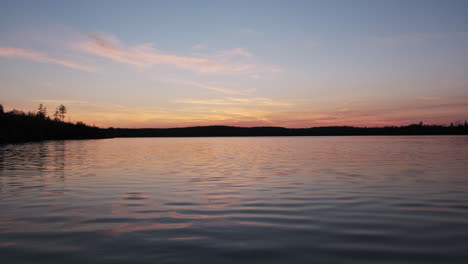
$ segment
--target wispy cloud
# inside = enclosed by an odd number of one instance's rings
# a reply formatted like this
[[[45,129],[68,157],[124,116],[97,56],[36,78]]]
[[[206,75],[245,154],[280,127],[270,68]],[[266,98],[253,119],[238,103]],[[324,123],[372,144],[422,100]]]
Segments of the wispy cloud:
[[[423,101],[433,101],[440,100],[440,97],[432,96],[420,96],[415,98],[418,100]]]
[[[243,57],[252,57],[253,55],[253,54],[246,50],[242,48],[235,48],[233,49],[222,51],[218,53],[218,57],[223,58]]]
[[[202,49],[206,49],[207,47],[206,45],[202,43],[200,43],[193,45],[192,48],[193,49],[197,50]]]
[[[182,56],[166,53],[154,48],[151,44],[142,44],[131,47],[124,47],[117,38],[111,35],[95,34],[89,36],[87,41],[77,45],[80,50],[118,62],[134,66],[140,69],[146,69],[156,65],[162,64],[175,66],[179,68],[196,72],[207,73],[230,72],[240,72],[249,70],[252,66],[251,65],[222,60],[217,60],[212,58],[189,56]],[[230,51],[229,55],[239,55],[246,56],[251,55],[244,50],[240,49],[235,49]]]
[[[287,102],[272,99],[268,98],[257,97],[253,98],[244,98],[226,97],[228,98],[216,99],[199,100],[193,99],[179,99],[174,102],[179,103],[188,104],[211,105],[234,105],[255,106],[290,106],[291,104]]]
[[[73,100],[63,99],[35,99],[37,100],[32,100],[33,102],[44,103],[50,103],[67,104],[88,104],[88,102],[86,101]]]
[[[43,63],[49,63],[61,65],[66,67],[84,71],[91,72],[95,72],[98,70],[93,67],[72,61],[54,58],[39,52],[34,51],[20,48],[10,47],[0,47],[0,57],[7,57],[27,59]]]
[[[306,108],[302,109],[299,108],[277,113],[273,113],[266,117],[278,124],[291,127],[300,127],[342,125],[366,126],[385,125],[402,125],[416,123],[422,121],[426,123],[434,123],[443,124],[452,121],[463,121],[467,117],[463,114],[468,111],[468,102],[465,97],[460,97],[455,101],[451,100],[446,102],[441,102],[445,98],[440,98],[435,101],[432,100],[426,101],[406,103],[398,106],[399,107],[392,106],[351,105],[345,108],[337,107],[326,109],[315,110]]]
[[[165,82],[168,82],[181,85],[185,85],[192,86],[208,90],[214,91],[225,94],[234,95],[247,95],[256,90],[253,89],[241,91],[232,89],[217,85],[204,83],[193,81],[188,80],[172,79],[166,79]]]
[[[251,77],[249,78],[254,79],[259,79],[262,77],[258,74],[253,74],[249,76]]]

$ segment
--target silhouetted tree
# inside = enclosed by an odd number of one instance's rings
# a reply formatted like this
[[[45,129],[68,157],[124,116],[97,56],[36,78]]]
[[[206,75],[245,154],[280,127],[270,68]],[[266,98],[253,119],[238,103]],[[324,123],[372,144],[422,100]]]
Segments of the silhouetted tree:
[[[55,112],[54,115],[55,120],[60,121],[64,121],[65,117],[65,115],[67,112],[67,110],[65,106],[63,105],[61,105],[57,107]]]
[[[0,114],[3,114],[4,112],[3,106],[0,104]]]
[[[62,121],[67,111],[66,107],[62,105],[57,107],[55,116],[57,120],[51,120],[49,117],[43,118],[37,116],[44,116],[44,107],[43,105],[38,108],[39,111],[25,112],[15,109],[4,113],[0,115],[0,144],[11,142],[18,142],[55,139],[75,139],[98,138],[104,138],[109,137],[108,132],[99,128],[89,126],[82,122],[73,123]]]
[[[37,113],[36,115],[41,118],[44,119],[47,117],[47,111],[46,107],[43,104],[39,104]]]
[[[8,113],[10,113],[14,115],[21,116],[21,115],[25,115],[25,114],[22,110],[14,109],[13,110]]]

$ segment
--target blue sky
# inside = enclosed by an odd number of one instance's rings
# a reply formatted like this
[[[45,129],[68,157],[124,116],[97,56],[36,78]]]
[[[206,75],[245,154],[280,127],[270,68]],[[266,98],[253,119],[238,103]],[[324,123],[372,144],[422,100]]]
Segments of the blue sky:
[[[84,121],[102,126],[159,127],[220,124],[249,126],[256,125],[274,125],[292,127],[303,127],[323,125],[369,125],[404,124],[421,121],[443,123],[465,120],[468,106],[468,2],[464,1],[133,1],[2,1],[0,12],[0,102],[8,108],[34,109],[40,102],[52,109],[61,102],[69,107],[71,121]]]

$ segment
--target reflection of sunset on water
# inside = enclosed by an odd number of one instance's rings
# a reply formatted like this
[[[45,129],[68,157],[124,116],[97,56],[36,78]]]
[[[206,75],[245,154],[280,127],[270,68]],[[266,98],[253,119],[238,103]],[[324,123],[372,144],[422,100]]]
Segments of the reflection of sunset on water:
[[[112,228],[108,231],[114,234],[118,234],[123,233],[143,231],[158,230],[162,230],[166,229],[170,230],[187,228],[188,227],[192,225],[191,223],[148,223],[140,222],[138,223],[125,223],[119,224],[115,227]]]
[[[0,0],[0,264],[187,264],[246,264],[347,263],[468,264],[468,0],[410,0],[370,1],[283,0],[191,1]]]
[[[289,137],[225,138],[146,138],[69,141],[54,141],[4,146],[0,147],[0,207],[0,251],[20,249],[24,252],[61,252],[69,254],[98,251],[109,256],[129,252],[140,254],[147,249],[183,248],[184,256],[230,251],[242,254],[247,248],[286,253],[295,246],[296,241],[304,241],[307,249],[294,254],[307,258],[306,252],[319,252],[315,238],[325,236],[342,246],[330,246],[338,252],[349,250],[356,244],[356,237],[363,233],[371,238],[359,241],[358,246],[372,248],[376,244],[392,252],[401,251],[410,246],[429,247],[438,246],[430,252],[446,251],[449,244],[445,240],[452,231],[466,228],[466,216],[463,210],[467,203],[465,178],[468,141],[463,137],[451,136],[377,137]],[[424,242],[412,239],[411,232],[416,228],[429,235]],[[391,235],[395,241],[384,247],[380,238]],[[115,247],[126,248],[116,252]]]

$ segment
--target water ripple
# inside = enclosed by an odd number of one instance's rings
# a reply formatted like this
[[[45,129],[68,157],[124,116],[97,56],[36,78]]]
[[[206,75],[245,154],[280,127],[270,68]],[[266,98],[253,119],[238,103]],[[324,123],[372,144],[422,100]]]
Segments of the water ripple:
[[[464,263],[468,258],[468,177],[468,142],[467,137],[439,136],[435,137],[317,137],[269,138],[148,138],[69,141],[54,141],[0,146],[0,255],[5,263],[172,263]]]

